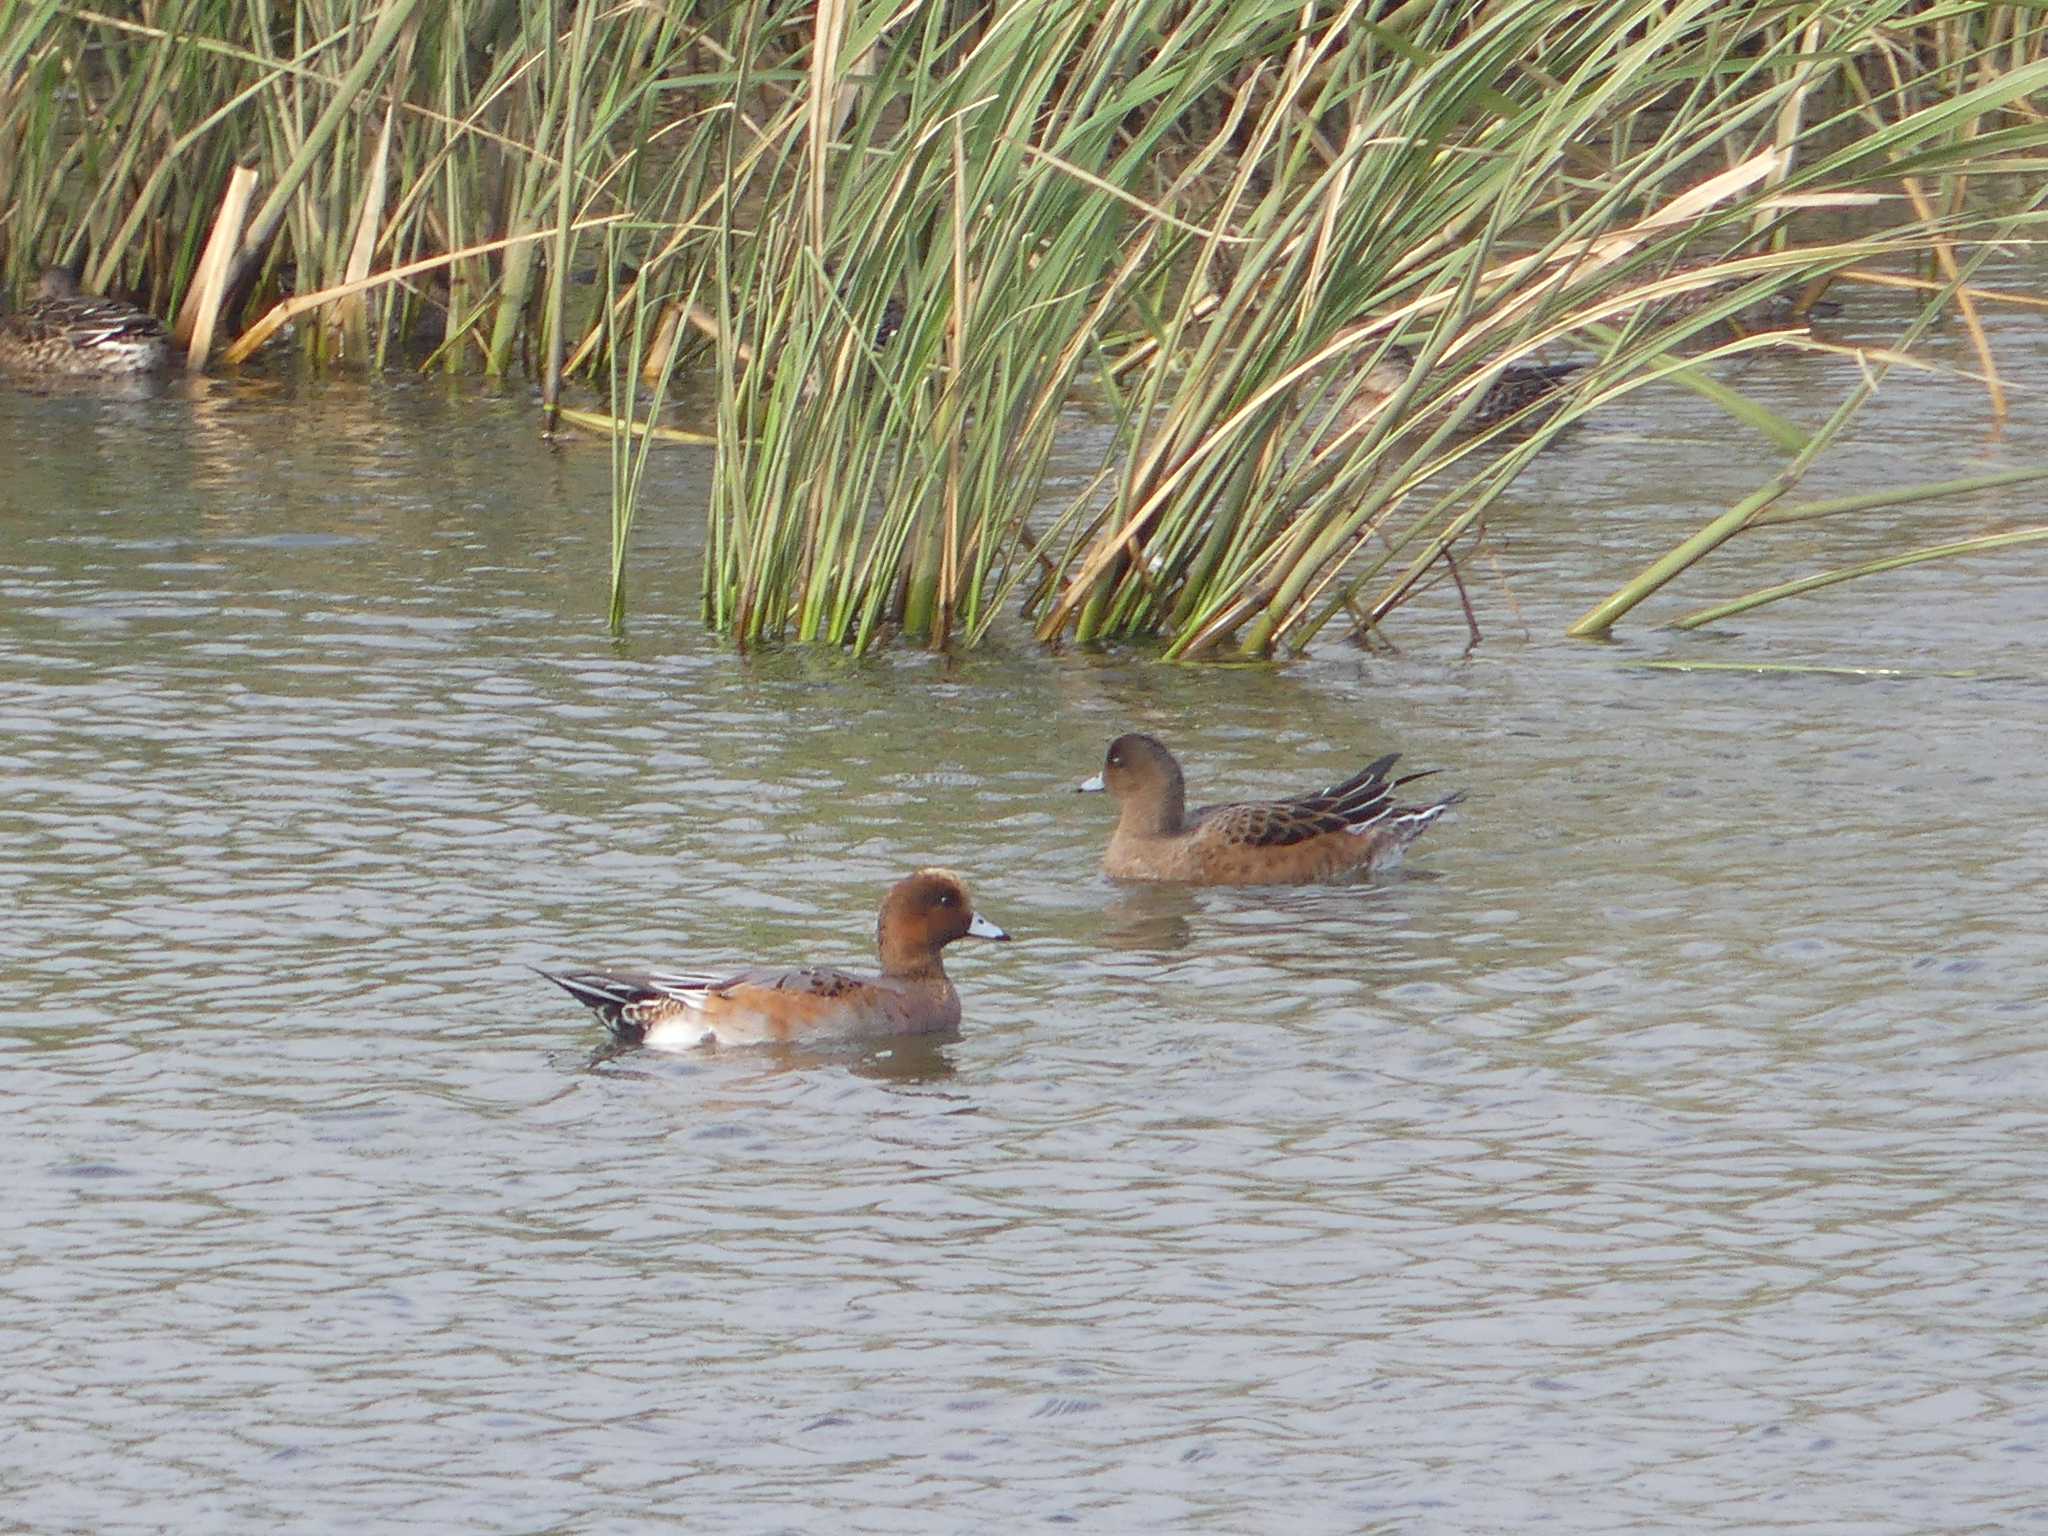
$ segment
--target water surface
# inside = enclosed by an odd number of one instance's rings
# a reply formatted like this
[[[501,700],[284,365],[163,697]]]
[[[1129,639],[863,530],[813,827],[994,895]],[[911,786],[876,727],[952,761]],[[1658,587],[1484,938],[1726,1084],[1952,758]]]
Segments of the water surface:
[[[2048,1527],[2048,1206],[2044,583],[2028,550],[1823,593],[1693,637],[1635,625],[1606,646],[1557,639],[1571,617],[1776,466],[1690,395],[1646,396],[1572,436],[1528,475],[1470,574],[1487,638],[1469,659],[1448,593],[1396,620],[1394,656],[1329,643],[1284,668],[1163,668],[1131,653],[1044,655],[1016,628],[968,659],[733,653],[695,621],[702,454],[665,458],[638,533],[630,635],[604,634],[605,451],[536,442],[529,402],[434,384],[253,380],[126,402],[0,393],[0,1065],[8,1090],[1,1523],[33,1531],[630,1530],[660,1513],[698,1530],[1677,1531],[1925,1532]],[[523,967],[570,960],[862,962],[882,887],[923,861],[957,866],[1017,943],[953,951],[968,1022],[958,1042],[862,1054],[605,1054],[590,1017]],[[1397,877],[1366,887],[1201,893],[1112,889],[1095,874],[1108,808],[1067,791],[1128,728],[1155,730],[1183,751],[1197,798],[1309,788],[1391,749],[1472,795]],[[1967,380],[1898,378],[1804,493],[1816,496],[2048,460],[2039,394],[1997,435]],[[1659,617],[1786,575],[2041,515],[2026,490],[1747,539],[1656,605]],[[1817,421],[1844,385],[1839,363],[1750,361],[1730,381]],[[2048,329],[2000,318],[2001,357],[2017,379],[2048,377]],[[1898,312],[1867,302],[1844,327],[1882,340]]]

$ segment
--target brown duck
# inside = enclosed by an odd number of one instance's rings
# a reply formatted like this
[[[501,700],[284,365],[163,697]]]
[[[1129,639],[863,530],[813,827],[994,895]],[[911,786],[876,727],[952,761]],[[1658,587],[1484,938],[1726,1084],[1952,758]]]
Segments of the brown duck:
[[[1579,363],[1510,364],[1486,389],[1472,412],[1460,426],[1469,435],[1487,431],[1515,417],[1518,428],[1532,428],[1562,404],[1561,392],[1567,381],[1584,366]],[[1364,425],[1381,404],[1405,385],[1416,364],[1416,356],[1407,346],[1396,344],[1386,348],[1339,412],[1333,430],[1345,433]]]
[[[1219,885],[1301,884],[1391,867],[1425,828],[1464,797],[1462,790],[1428,806],[1395,806],[1393,790],[1424,773],[1389,779],[1398,754],[1385,755],[1350,778],[1318,792],[1286,800],[1215,805],[1186,811],[1183,772],[1168,748],[1148,734],[1127,734],[1110,743],[1102,772],[1079,787],[1084,791],[1108,790],[1120,803],[1120,818],[1102,863],[1105,873],[1116,879]]]
[[[0,369],[20,376],[124,378],[159,372],[169,364],[170,342],[158,317],[123,301],[81,294],[75,275],[60,266],[45,270],[28,305],[0,317]]]
[[[898,882],[884,898],[876,930],[882,974],[868,977],[822,967],[717,974],[591,969],[541,973],[594,1011],[623,1043],[682,1050],[699,1045],[863,1039],[952,1032],[962,1018],[958,995],[942,964],[941,950],[962,937],[1005,940],[1009,935],[975,911],[962,878],[950,871],[928,867]]]

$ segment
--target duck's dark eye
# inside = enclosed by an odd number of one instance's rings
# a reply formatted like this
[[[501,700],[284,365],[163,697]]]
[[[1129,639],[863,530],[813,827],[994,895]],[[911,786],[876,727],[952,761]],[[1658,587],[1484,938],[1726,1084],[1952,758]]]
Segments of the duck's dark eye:
[[[1123,766],[1123,760],[1120,753],[1111,753],[1108,759],[1110,766]]]
[[[939,905],[949,907],[955,905],[955,896],[949,891],[941,891],[937,898]]]

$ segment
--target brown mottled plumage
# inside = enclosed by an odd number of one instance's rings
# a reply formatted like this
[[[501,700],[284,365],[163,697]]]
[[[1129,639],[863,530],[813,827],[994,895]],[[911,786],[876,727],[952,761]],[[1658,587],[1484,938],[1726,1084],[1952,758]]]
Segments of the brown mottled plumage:
[[[169,340],[158,318],[124,301],[83,295],[70,271],[54,267],[43,272],[33,298],[23,309],[0,317],[0,368],[18,375],[56,377],[129,377],[161,371],[169,363]]]
[[[1566,380],[1584,365],[1578,363],[1509,365],[1484,392],[1477,406],[1462,424],[1462,431],[1474,433],[1488,430],[1526,411],[1530,412],[1517,425],[1530,428],[1547,413],[1537,408],[1556,395]],[[1406,383],[1416,364],[1415,354],[1403,344],[1388,347],[1365,375],[1332,424],[1332,436],[1361,428],[1386,400]]]
[[[1427,806],[1395,807],[1392,791],[1424,773],[1389,779],[1397,754],[1386,755],[1343,782],[1317,792],[1282,801],[1223,804],[1186,811],[1183,771],[1169,750],[1151,735],[1127,734],[1110,743],[1103,772],[1080,788],[1110,791],[1120,803],[1120,816],[1102,865],[1111,878],[1219,885],[1299,884],[1389,867],[1430,823],[1463,797],[1462,791]]]
[[[750,971],[727,976],[595,969],[541,973],[593,1009],[620,1040],[656,1047],[685,1048],[707,1043],[735,1044],[827,1039],[857,1039],[947,1032],[959,1027],[959,998],[942,965],[941,949],[963,936],[1006,940],[1007,934],[975,913],[961,877],[943,869],[923,869],[894,885],[882,903],[876,933],[882,974],[869,978],[827,968]]]

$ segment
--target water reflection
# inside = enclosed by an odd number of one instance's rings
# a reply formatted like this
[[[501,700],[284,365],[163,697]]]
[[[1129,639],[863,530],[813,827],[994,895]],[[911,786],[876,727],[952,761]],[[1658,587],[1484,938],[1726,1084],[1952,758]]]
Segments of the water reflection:
[[[846,1044],[838,1047],[774,1045],[704,1046],[691,1051],[652,1050],[607,1039],[582,1058],[583,1070],[623,1072],[658,1078],[679,1070],[671,1064],[679,1058],[687,1065],[680,1070],[693,1073],[713,1065],[749,1076],[840,1070],[871,1080],[902,1083],[932,1083],[953,1077],[957,1071],[947,1049],[962,1038],[958,1031],[908,1037],[877,1044]]]
[[[962,1038],[957,1031],[944,1035],[914,1037],[884,1046],[872,1047],[854,1055],[847,1065],[855,1075],[873,1080],[905,1084],[930,1084],[953,1078],[957,1071],[948,1046]],[[817,1052],[791,1052],[786,1062],[788,1069],[807,1070],[826,1063],[832,1058]]]
[[[1169,953],[1186,948],[1194,934],[1188,918],[1199,910],[1200,899],[1194,888],[1178,885],[1118,886],[1104,905],[1099,936],[1103,944],[1122,950]]]

